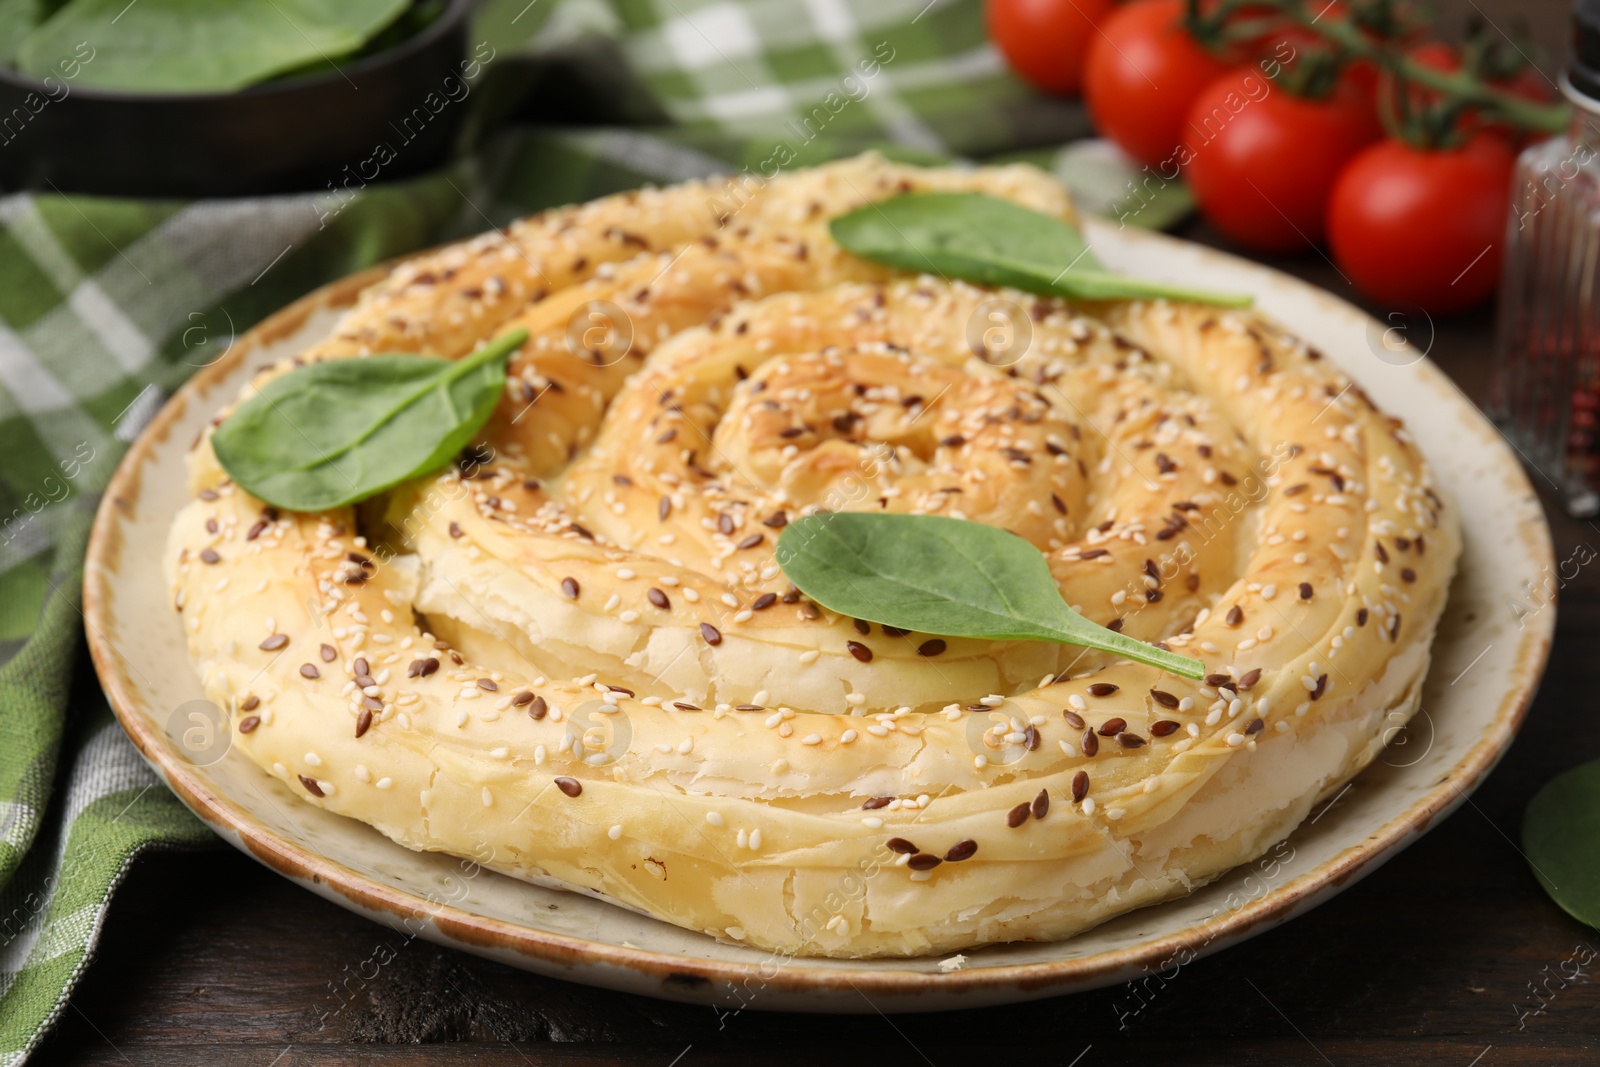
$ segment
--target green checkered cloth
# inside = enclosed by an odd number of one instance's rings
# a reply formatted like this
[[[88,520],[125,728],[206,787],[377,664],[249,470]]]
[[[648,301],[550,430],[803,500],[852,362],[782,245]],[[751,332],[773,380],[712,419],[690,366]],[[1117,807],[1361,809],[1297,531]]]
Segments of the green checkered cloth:
[[[149,848],[199,848],[216,841],[158,782],[113,721],[84,654],[80,605],[81,560],[94,506],[127,444],[192,370],[220,356],[234,334],[317,285],[394,256],[552,206],[628,188],[756,167],[784,145],[803,166],[873,146],[912,157],[1030,158],[1069,173],[1084,169],[1081,155],[1048,149],[1088,133],[1081,106],[1037,97],[1010,78],[985,38],[979,0],[491,0],[477,14],[473,32],[495,51],[472,101],[479,126],[498,119],[504,131],[441,174],[365,189],[334,213],[326,194],[182,203],[22,193],[0,197],[0,1065],[23,1061],[62,1011],[93,950],[111,895],[137,855]],[[1090,166],[1111,201],[1122,179]],[[28,151],[25,132],[0,151]]]

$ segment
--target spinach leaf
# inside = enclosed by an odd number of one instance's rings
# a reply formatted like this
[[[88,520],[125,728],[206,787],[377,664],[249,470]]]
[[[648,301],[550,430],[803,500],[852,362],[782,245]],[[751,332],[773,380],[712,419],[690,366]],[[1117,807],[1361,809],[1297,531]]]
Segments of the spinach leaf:
[[[14,62],[21,42],[44,18],[46,13],[41,8],[40,0],[0,0],[0,63],[9,64]],[[59,77],[59,71],[52,69],[47,73]]]
[[[775,558],[785,574],[806,596],[837,613],[923,633],[1002,640],[1045,640],[1099,649],[1197,680],[1204,675],[1203,665],[1096,625],[1074,612],[1061,598],[1043,555],[1032,544],[1006,531],[979,523],[936,516],[844,512],[805,516],[790,523],[779,537]]]
[[[1580,921],[1593,926],[1600,925],[1600,761],[1593,761],[1568,771],[1552,780],[1535,795],[1526,808],[1522,830],[1522,844],[1531,869],[1547,893],[1561,908]]]
[[[228,416],[212,437],[218,461],[238,485],[260,499],[286,509],[313,512],[352,504],[445,464],[465,447],[490,416],[504,388],[506,360],[529,336],[517,328],[458,361],[403,354],[332,360],[306,365],[272,381]]]
[[[864,259],[907,270],[936,274],[990,286],[1006,286],[1041,294],[1088,300],[1162,298],[1243,307],[1253,302],[1251,297],[1122,276],[1110,272],[1095,258],[1077,228],[1060,219],[984,194],[935,192],[904,195],[866,206],[830,220],[830,232],[841,246]]]
[[[80,41],[94,47],[94,60],[84,63],[76,82],[84,87],[147,93],[198,93],[235,91],[313,62],[352,53],[400,17],[411,4],[408,0],[141,0],[72,0],[23,38],[17,53],[17,69],[39,78],[53,73],[61,58],[72,56]]]

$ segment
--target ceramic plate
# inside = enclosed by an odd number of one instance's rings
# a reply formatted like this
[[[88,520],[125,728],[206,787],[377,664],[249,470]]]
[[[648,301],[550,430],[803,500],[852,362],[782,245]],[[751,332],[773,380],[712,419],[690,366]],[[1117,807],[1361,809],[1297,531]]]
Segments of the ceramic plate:
[[[585,896],[541,888],[440,855],[409,852],[365,825],[305,804],[238,753],[196,743],[202,692],[187,659],[179,618],[171,609],[159,561],[172,515],[187,499],[183,454],[207,419],[236,395],[249,373],[326,337],[338,315],[381,270],[354,276],[309,295],[239,337],[226,356],[199,372],[158,415],[123,460],[99,510],[87,561],[85,604],[92,655],[113,706],[134,743],[180,798],[227,841],[310,890],[358,913],[437,942],[549,976],[676,1000],[805,1011],[928,1011],[1026,1000],[1111,984],[1221,949],[1306,911],[1371,871],[1453,810],[1496,764],[1522,721],[1545,663],[1554,624],[1554,606],[1517,616],[1554,567],[1550,538],[1536,495],[1501,436],[1439,370],[1391,329],[1320,290],[1260,266],[1163,236],[1091,222],[1087,235],[1108,265],[1131,273],[1255,293],[1262,308],[1347,369],[1385,410],[1403,417],[1464,515],[1464,555],[1436,641],[1421,710],[1376,762],[1267,855],[1186,898],[1133,912],[1063,943],[1021,943],[974,950],[961,959],[840,961],[784,958],[711,940]]]

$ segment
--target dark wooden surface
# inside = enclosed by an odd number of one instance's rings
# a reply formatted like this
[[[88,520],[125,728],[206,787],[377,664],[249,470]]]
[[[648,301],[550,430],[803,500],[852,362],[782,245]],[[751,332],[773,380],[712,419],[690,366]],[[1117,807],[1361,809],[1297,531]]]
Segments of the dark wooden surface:
[[[541,979],[393,933],[310,895],[230,850],[142,858],[114,901],[97,958],[35,1062],[43,1064],[486,1064],[682,1065],[778,1063],[964,1064],[976,1060],[1092,1066],[1138,1062],[1246,1065],[1379,1063],[1482,1067],[1600,1063],[1600,986],[1587,978],[1600,964],[1600,933],[1564,915],[1539,889],[1516,845],[1523,806],[1544,781],[1570,766],[1600,756],[1600,735],[1588,728],[1600,675],[1593,649],[1600,640],[1600,571],[1588,567],[1563,591],[1557,642],[1539,698],[1518,741],[1471,802],[1382,869],[1315,911],[1243,944],[1187,966],[1142,1005],[1122,987],[1014,1007],[923,1016],[832,1016],[788,1016],[752,1011],[732,1016]],[[1492,359],[1492,310],[1436,323],[1431,355],[1472,397],[1481,399]],[[1560,53],[1565,4],[1484,6],[1493,19],[1524,12],[1549,50]],[[1547,497],[1558,560],[1583,543],[1600,546],[1597,527],[1564,517]],[[1329,264],[1314,255],[1273,263],[1344,296],[1355,297]],[[1193,223],[1183,235],[1217,245],[1203,224]],[[1428,325],[1412,320],[1413,337],[1423,337]]]

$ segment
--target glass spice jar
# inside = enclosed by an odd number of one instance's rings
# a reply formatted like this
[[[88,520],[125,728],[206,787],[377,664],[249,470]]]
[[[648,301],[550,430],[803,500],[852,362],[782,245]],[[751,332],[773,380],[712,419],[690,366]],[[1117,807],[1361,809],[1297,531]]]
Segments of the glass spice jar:
[[[1574,107],[1568,133],[1531,145],[1520,154],[1514,173],[1500,293],[1496,368],[1491,380],[1489,413],[1528,462],[1557,486],[1572,514],[1590,517],[1600,512],[1600,0],[1579,0],[1574,12],[1574,54],[1561,79],[1561,90]]]

